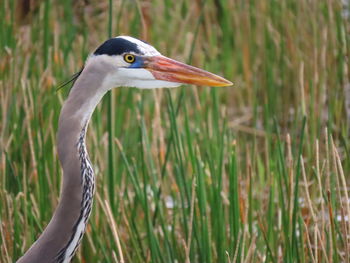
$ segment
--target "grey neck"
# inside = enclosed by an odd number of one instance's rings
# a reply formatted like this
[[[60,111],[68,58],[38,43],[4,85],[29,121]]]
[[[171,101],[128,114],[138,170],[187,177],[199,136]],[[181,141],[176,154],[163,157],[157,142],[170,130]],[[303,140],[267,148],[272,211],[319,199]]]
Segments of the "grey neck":
[[[17,263],[41,263],[60,262],[69,263],[77,248],[84,233],[88,218],[90,214],[91,210],[94,187],[94,178],[93,173],[85,146],[85,139],[86,129],[92,113],[98,103],[106,92],[106,89],[101,88],[105,75],[96,68],[88,65],[83,71],[73,87],[61,111],[59,122],[57,141],[58,154],[63,170],[63,181],[59,203],[50,222],[39,238]]]

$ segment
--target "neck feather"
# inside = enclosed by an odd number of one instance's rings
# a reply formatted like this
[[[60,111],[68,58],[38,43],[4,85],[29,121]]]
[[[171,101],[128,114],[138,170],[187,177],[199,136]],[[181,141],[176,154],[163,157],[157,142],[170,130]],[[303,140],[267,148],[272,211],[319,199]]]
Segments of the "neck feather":
[[[37,263],[59,262],[69,263],[77,248],[84,233],[85,229],[91,210],[94,187],[94,178],[93,171],[88,156],[85,145],[85,138],[87,126],[93,111],[108,89],[103,89],[103,80],[105,76],[102,72],[98,72],[98,67],[87,66],[83,71],[73,87],[61,111],[59,122],[57,141],[58,154],[63,170],[63,180],[60,199],[59,203],[50,222],[38,239],[26,253],[23,257],[18,260],[18,263]]]

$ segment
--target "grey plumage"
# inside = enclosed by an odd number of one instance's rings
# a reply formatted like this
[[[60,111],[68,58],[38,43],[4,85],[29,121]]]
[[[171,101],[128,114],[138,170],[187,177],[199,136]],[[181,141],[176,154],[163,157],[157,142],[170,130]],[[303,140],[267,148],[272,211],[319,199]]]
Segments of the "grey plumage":
[[[60,250],[56,258],[57,263],[62,263],[66,260],[70,260],[75,253],[79,245],[84,234],[88,219],[91,213],[95,183],[93,170],[86,150],[85,143],[86,129],[87,123],[82,130],[80,134],[79,140],[77,146],[79,155],[81,176],[81,184],[83,189],[82,196],[80,215],[73,228],[71,237],[67,244]]]
[[[18,260],[18,263],[47,263],[70,262],[65,260],[66,255],[64,250],[69,244],[76,229],[76,225],[81,215],[82,204],[84,205],[83,195],[84,189],[84,182],[89,183],[89,194],[92,198],[93,181],[94,183],[93,174],[86,152],[84,142],[87,124],[89,120],[93,110],[106,91],[102,93],[100,89],[103,80],[108,72],[107,66],[102,63],[92,63],[87,64],[72,88],[68,97],[62,108],[59,120],[59,126],[57,140],[58,154],[63,170],[63,181],[59,204],[51,220],[46,228],[39,238],[32,246],[23,257]],[[88,213],[86,213],[84,220],[87,221]],[[88,180],[82,180],[85,174]]]
[[[176,87],[184,83],[199,85],[224,86],[232,85],[232,83],[216,75],[205,71],[162,56],[155,48],[144,42],[127,36],[123,36],[108,40],[104,43],[88,58],[82,71],[78,74],[70,93],[61,110],[57,140],[58,155],[63,169],[63,180],[59,203],[50,222],[38,239],[23,256],[16,262],[21,263],[69,263],[75,252],[83,236],[87,222],[91,212],[94,189],[94,176],[85,145],[86,130],[91,116],[95,108],[107,91],[115,87],[126,86],[141,88],[165,88]]]

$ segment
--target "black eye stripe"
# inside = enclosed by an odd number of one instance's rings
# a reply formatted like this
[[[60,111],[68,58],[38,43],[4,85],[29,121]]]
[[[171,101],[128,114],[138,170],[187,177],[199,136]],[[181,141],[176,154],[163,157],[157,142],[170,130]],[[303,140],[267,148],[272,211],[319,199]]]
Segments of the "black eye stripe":
[[[109,56],[116,55],[123,55],[121,54],[132,52],[136,54],[142,54],[141,50],[137,47],[137,44],[127,40],[123,38],[111,38],[103,43],[100,47],[98,47],[94,53],[94,55],[111,55]]]

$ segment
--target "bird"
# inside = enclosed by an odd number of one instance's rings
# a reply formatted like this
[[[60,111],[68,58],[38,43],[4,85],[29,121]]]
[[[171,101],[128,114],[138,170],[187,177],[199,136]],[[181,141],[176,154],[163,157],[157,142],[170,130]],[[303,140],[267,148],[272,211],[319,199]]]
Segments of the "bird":
[[[85,141],[88,124],[94,109],[108,91],[118,87],[132,87],[141,89],[172,88],[185,84],[218,87],[231,86],[232,82],[212,73],[180,62],[164,56],[152,46],[146,42],[129,36],[118,36],[107,40],[98,47],[86,60],[83,69],[72,78],[74,82],[68,96],[63,105],[60,112],[57,135],[57,147],[58,155],[63,172],[63,180],[58,204],[50,221],[39,237],[16,263],[67,263],[71,261],[83,237],[92,208],[95,184],[93,168],[86,148]]]

